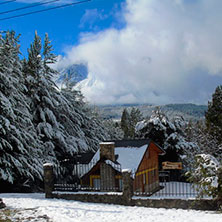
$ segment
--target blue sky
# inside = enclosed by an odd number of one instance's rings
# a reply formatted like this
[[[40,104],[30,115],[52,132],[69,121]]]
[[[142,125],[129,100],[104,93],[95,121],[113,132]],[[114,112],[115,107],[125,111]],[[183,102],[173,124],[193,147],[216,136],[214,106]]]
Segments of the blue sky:
[[[27,49],[33,39],[35,29],[43,39],[45,33],[48,33],[53,45],[54,51],[57,54],[64,55],[64,51],[71,46],[78,44],[80,34],[84,32],[98,32],[109,27],[122,28],[124,24],[118,16],[118,13],[121,9],[121,4],[125,1],[119,0],[91,0],[91,1],[80,4],[48,11],[7,20],[0,21],[0,30],[15,30],[17,34],[21,34],[21,50],[24,55],[26,55]],[[25,13],[57,6],[63,4],[83,1],[81,0],[71,0],[67,1],[61,0],[60,1],[45,5],[26,9],[15,12],[0,15],[0,19]],[[40,0],[33,1],[27,0],[16,0],[18,1],[0,5],[0,13],[6,11],[34,4],[37,2],[44,2]],[[7,0],[1,0],[0,3],[1,3]]]
[[[21,34],[21,51],[25,56],[36,29],[42,38],[47,31],[52,41],[53,46],[59,59],[55,67],[62,68],[74,64],[83,63],[87,65],[89,71],[88,78],[84,80],[78,85],[87,101],[93,104],[150,103],[158,104],[177,103],[186,103],[207,104],[217,86],[222,84],[222,32],[221,25],[222,15],[221,11],[222,5],[222,0],[97,0],[91,0],[90,2],[70,7],[4,21],[0,21],[0,30],[12,29]],[[27,0],[17,0],[16,2],[4,5],[0,4],[1,11],[23,6],[35,1]],[[62,4],[77,1],[61,0]],[[0,19],[6,16],[0,14]]]

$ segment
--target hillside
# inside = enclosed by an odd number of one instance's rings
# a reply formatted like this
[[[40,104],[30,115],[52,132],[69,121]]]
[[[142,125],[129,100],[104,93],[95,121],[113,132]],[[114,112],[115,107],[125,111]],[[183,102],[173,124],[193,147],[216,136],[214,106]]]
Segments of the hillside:
[[[182,115],[185,119],[189,119],[198,120],[204,118],[204,114],[207,109],[207,105],[198,105],[192,104],[188,103],[190,104],[171,104],[163,105],[159,106],[161,110],[165,113],[166,113],[169,118],[174,116],[177,115]],[[157,106],[156,105],[146,104],[131,104],[127,105],[123,104],[124,105],[110,105],[98,106],[97,108],[97,112],[105,119],[113,119],[117,120],[121,118],[122,112],[124,108],[128,108],[129,109],[133,107],[137,108],[143,113],[144,117],[149,116],[151,115],[153,110],[155,110]]]

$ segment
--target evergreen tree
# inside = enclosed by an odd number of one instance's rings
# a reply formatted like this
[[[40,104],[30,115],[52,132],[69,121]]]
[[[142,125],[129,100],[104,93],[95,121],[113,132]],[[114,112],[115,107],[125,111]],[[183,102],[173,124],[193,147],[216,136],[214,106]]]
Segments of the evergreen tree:
[[[222,128],[222,85],[216,87],[215,91],[212,96],[212,101],[210,102],[208,102],[208,109],[206,113],[205,114],[206,122],[207,126],[210,126],[212,124],[221,128]]]
[[[202,154],[208,154],[220,159],[222,158],[222,148],[221,144],[214,135],[210,133],[204,121],[200,121],[196,122],[189,122],[185,130],[185,132],[187,140],[197,144],[198,148],[199,149],[194,150],[194,151],[192,154],[193,158],[195,155]]]
[[[47,75],[49,80],[53,77],[55,76],[53,75],[57,73],[56,72],[54,69],[50,68],[50,66],[48,65],[54,64],[56,61],[56,55],[52,53],[53,49],[47,33],[45,35],[43,51],[43,62],[44,74]]]
[[[103,123],[105,127],[108,132],[109,138],[107,139],[112,140],[120,140],[124,138],[124,133],[120,126],[119,122],[116,122],[110,119],[108,120],[104,120]]]
[[[135,126],[137,122],[141,121],[143,119],[143,115],[142,114],[138,108],[133,107],[131,110],[130,115],[131,122],[133,126]]]
[[[24,72],[25,72],[27,88],[29,89],[30,101],[31,110],[33,114],[33,122],[37,130],[38,136],[42,142],[42,151],[45,161],[56,162],[61,155],[66,152],[65,130],[62,125],[58,120],[59,111],[57,111],[58,107],[64,105],[62,104],[66,102],[59,92],[55,84],[52,79],[53,75],[56,72],[48,66],[54,62],[55,62],[55,57],[53,53],[51,53],[52,49],[47,33],[45,37],[44,47],[42,53],[42,46],[40,37],[38,36],[36,31],[33,43],[28,50],[28,61],[24,65]]]
[[[43,48],[40,37],[35,32],[35,37],[33,42],[28,50],[28,58],[21,61],[19,58],[19,51],[18,38],[14,32],[8,32],[4,37],[0,36],[0,181],[6,181],[16,184],[25,182],[29,180],[35,181],[42,180],[42,164],[47,161],[55,163],[59,169],[59,162],[68,157],[71,159],[77,152],[97,151],[99,142],[110,139],[110,131],[105,129],[103,122],[97,114],[93,113],[92,109],[84,103],[82,94],[78,91],[72,89],[69,83],[66,88],[59,90],[53,80],[53,76],[57,73],[50,66],[55,60],[55,56],[52,52],[51,43],[46,33]]]
[[[130,119],[130,115],[127,109],[125,108],[122,113],[121,120],[121,129],[123,130],[124,134],[124,138],[129,138],[129,131]]]
[[[67,88],[63,88],[61,92],[68,102],[65,106],[61,106],[60,109],[61,116],[63,120],[64,125],[69,135],[73,145],[75,145],[76,152],[96,151],[98,148],[98,144],[102,141],[109,139],[110,137],[107,129],[104,128],[103,122],[100,118],[97,113],[94,113],[92,109],[84,103],[82,95],[80,91],[71,89],[69,82],[67,84]]]
[[[221,184],[219,184],[221,174],[222,170],[221,166],[222,150],[222,141],[221,137],[222,129],[222,85],[216,87],[215,91],[212,96],[212,101],[208,103],[208,109],[205,115],[205,122],[199,122],[195,124],[190,124],[188,130],[188,134],[189,138],[197,144],[199,148],[198,152],[193,152],[193,157],[195,157],[194,168],[190,173],[190,180],[195,183],[200,187],[201,195],[206,195],[214,197],[221,197],[220,193],[221,191]]]
[[[34,180],[34,178],[41,178],[42,174],[42,166],[41,162],[38,158],[38,150],[39,144],[36,135],[34,127],[31,121],[31,115],[29,111],[29,107],[27,103],[25,94],[27,90],[22,77],[22,66],[19,57],[19,36],[16,36],[14,31],[8,31],[5,36],[0,38],[0,112],[0,162],[0,179],[12,183],[16,181],[24,182],[28,178]]]
[[[182,117],[176,116],[171,122],[168,118],[158,107],[153,113],[149,119],[146,119],[140,122],[136,126],[136,132],[138,138],[145,138],[150,139],[157,143],[161,147],[166,150],[166,155],[161,157],[161,161],[182,161],[186,164],[190,163],[189,157],[193,150],[198,149],[195,143],[187,141],[185,137],[184,130],[186,124],[185,123]]]
[[[212,96],[212,101],[210,102],[208,102],[208,109],[206,113],[205,114],[206,123],[207,129],[208,129],[210,134],[214,135],[221,144],[222,140],[221,136],[222,132],[222,87],[221,85],[217,87],[216,87],[215,91]]]
[[[135,138],[135,127],[138,122],[142,120],[142,114],[138,108],[137,110],[134,106],[129,113],[126,108],[125,108],[122,113],[121,120],[121,129],[123,130],[124,134],[124,138],[132,139]]]
[[[141,114],[140,110],[133,107],[131,110],[129,120],[129,128],[128,126],[129,136],[131,138],[135,138],[135,127],[137,123],[143,119],[142,112]]]

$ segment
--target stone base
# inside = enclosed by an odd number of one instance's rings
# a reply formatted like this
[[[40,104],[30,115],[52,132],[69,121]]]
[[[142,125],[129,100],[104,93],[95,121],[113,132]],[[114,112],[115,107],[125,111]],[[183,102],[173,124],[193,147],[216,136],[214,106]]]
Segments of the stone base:
[[[6,206],[3,202],[2,198],[1,200],[0,198],[0,209],[7,207]]]
[[[218,207],[217,202],[212,200],[191,200],[169,199],[139,199],[139,197],[133,197],[132,199],[128,199],[121,195],[108,195],[87,194],[89,193],[83,194],[78,194],[78,192],[76,193],[70,194],[54,193],[52,194],[53,198],[54,198],[79,201],[84,202],[98,203],[115,204],[129,206],[136,206],[156,208],[163,208],[170,209],[174,208],[179,209],[186,209],[203,210],[212,211],[221,210]]]

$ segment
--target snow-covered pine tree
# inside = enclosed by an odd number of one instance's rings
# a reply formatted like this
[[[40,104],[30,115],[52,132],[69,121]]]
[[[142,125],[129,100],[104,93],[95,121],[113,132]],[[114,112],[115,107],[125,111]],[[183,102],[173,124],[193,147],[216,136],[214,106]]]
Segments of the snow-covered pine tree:
[[[193,156],[196,154],[200,154],[204,153],[205,154],[209,154],[219,159],[221,159],[222,157],[222,148],[221,144],[217,139],[217,137],[209,132],[204,120],[196,122],[189,122],[185,130],[186,137],[188,141],[191,141],[198,145],[199,149],[197,149],[194,153],[193,151]]]
[[[218,86],[212,96],[212,101],[208,103],[208,109],[206,112],[205,116],[205,120],[200,121],[196,122],[190,122],[187,126],[186,131],[187,139],[197,144],[200,150],[195,150],[198,152],[194,152],[193,155],[198,154],[202,154],[211,155],[218,159],[218,160],[222,158],[222,141],[221,137],[222,129],[222,119],[221,115],[222,109],[222,86]]]
[[[161,147],[167,151],[165,156],[161,157],[161,161],[183,161],[185,164],[189,164],[190,159],[189,158],[190,154],[196,149],[198,148],[196,144],[191,142],[187,141],[183,132],[185,126],[185,122],[182,117],[175,117],[171,122],[168,118],[158,107],[154,111],[150,118],[137,123],[136,128],[137,138],[147,138],[151,139],[155,142]]]
[[[80,152],[95,151],[98,149],[98,144],[102,141],[106,140],[110,138],[108,132],[105,128],[102,121],[97,114],[94,114],[92,109],[88,105],[83,102],[83,97],[80,91],[72,89],[68,83],[66,88],[61,89],[62,95],[66,98],[67,102],[65,106],[60,106],[60,113],[61,113],[60,117],[63,121],[64,126],[69,136],[68,139],[72,145],[76,148],[76,152]]]
[[[212,96],[212,101],[208,103],[208,109],[205,115],[205,119],[197,122],[189,122],[189,123],[186,128],[186,136],[188,140],[193,142],[198,145],[199,149],[194,152],[193,151],[193,156],[196,154],[207,154],[211,155],[218,159],[222,159],[222,139],[221,141],[222,123],[221,115],[222,109],[222,86],[218,86]]]
[[[129,134],[130,138],[135,138],[135,127],[138,122],[139,122],[143,119],[143,115],[142,114],[138,108],[133,107],[131,110],[130,114],[129,123]]]
[[[103,124],[108,132],[109,136],[109,140],[120,140],[124,138],[124,133],[120,126],[120,123],[115,121],[111,119],[107,119],[109,120],[103,120]]]
[[[45,35],[43,51],[43,67],[44,71],[43,72],[48,79],[51,80],[51,78],[53,78],[56,73],[56,71],[50,67],[50,65],[55,63],[56,61],[56,55],[52,53],[53,49],[51,44],[51,40],[49,38],[47,32]]]
[[[32,119],[25,94],[27,90],[24,84],[22,72],[22,66],[19,57],[19,36],[16,36],[14,31],[8,31],[5,36],[0,36],[0,180],[12,183],[22,183],[29,179],[42,178],[42,164],[38,157],[38,151],[39,145],[31,119]]]
[[[55,61],[55,56],[51,52],[52,49],[47,33],[45,37],[44,47],[42,53],[42,46],[40,38],[36,31],[33,43],[28,50],[28,58],[27,62],[24,62],[24,70],[26,78],[26,84],[30,97],[30,103],[31,109],[33,116],[33,122],[37,130],[38,135],[43,144],[42,149],[42,153],[45,159],[44,161],[49,161],[53,163],[57,163],[57,158],[65,152],[66,148],[66,144],[64,132],[64,128],[61,123],[57,120],[56,113],[56,109],[63,103],[63,99],[56,86],[52,79],[52,75],[56,72],[48,66]]]
[[[83,97],[79,91],[73,90],[69,87],[59,90],[52,79],[55,72],[49,65],[55,62],[55,55],[51,52],[52,48],[47,33],[45,38],[43,54],[41,48],[41,41],[39,36],[35,32],[35,38],[33,43],[28,51],[29,53],[28,61],[25,65],[25,70],[27,78],[27,87],[31,87],[31,104],[33,115],[33,120],[38,132],[40,138],[44,144],[43,152],[48,161],[55,162],[58,160],[62,160],[65,158],[72,158],[72,156],[79,152],[84,152],[90,150],[95,151],[98,147],[99,142],[107,138],[107,134],[101,122],[91,114],[90,109],[87,109],[82,99]]]

